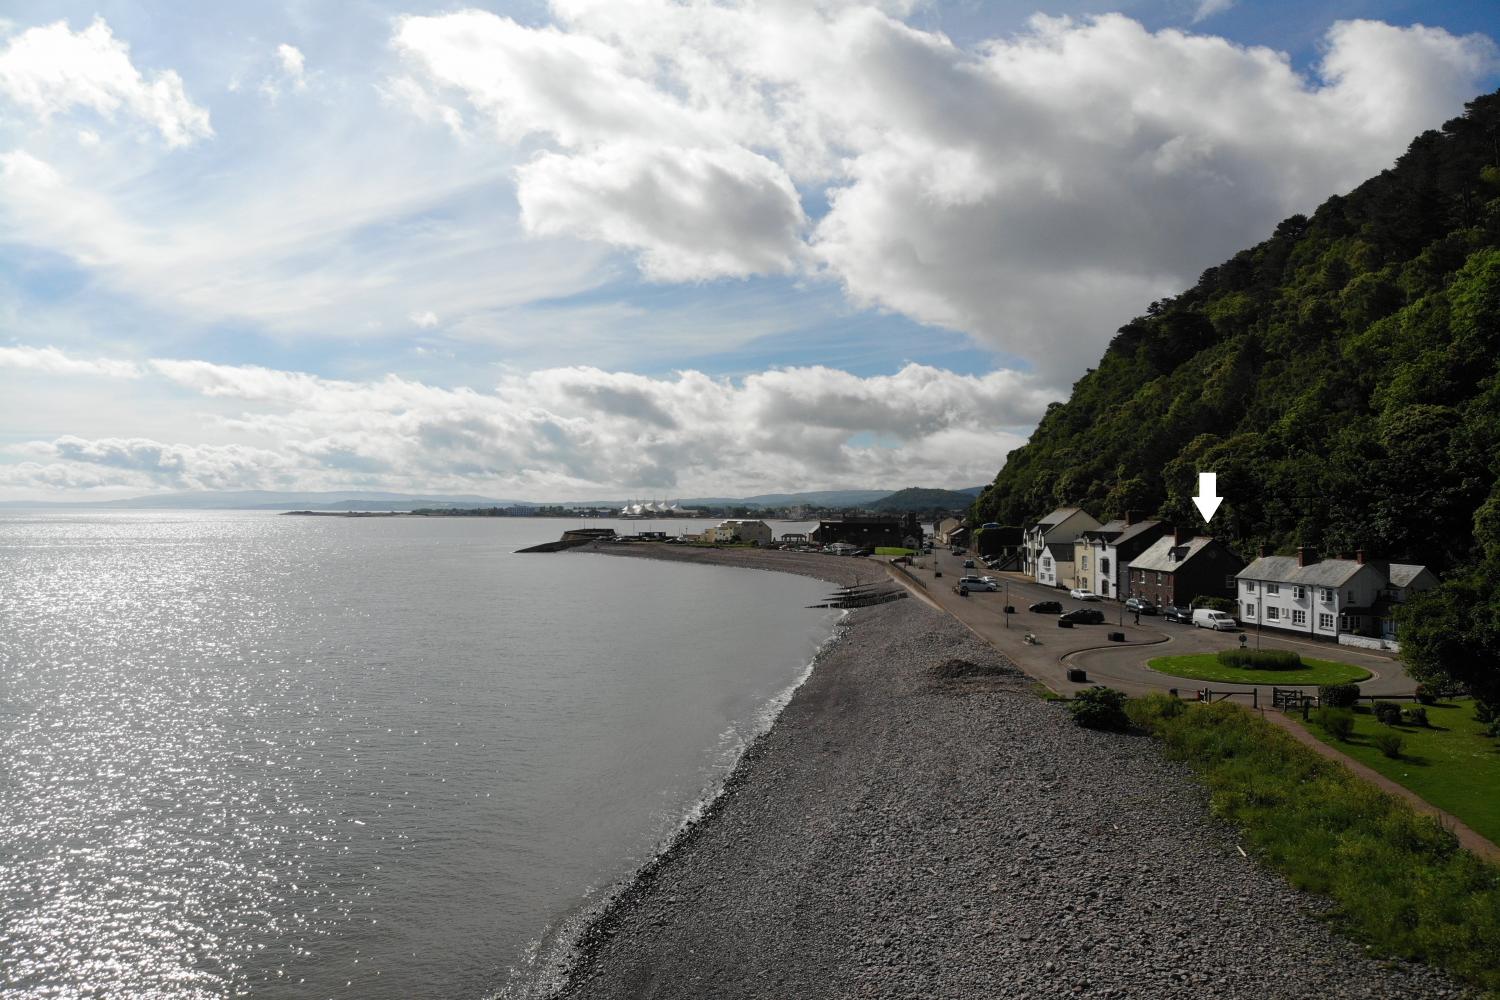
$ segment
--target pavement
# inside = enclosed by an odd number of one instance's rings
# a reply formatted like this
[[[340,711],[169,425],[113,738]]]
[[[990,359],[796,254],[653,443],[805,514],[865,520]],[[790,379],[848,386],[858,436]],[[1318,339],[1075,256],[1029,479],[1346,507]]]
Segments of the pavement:
[[[1054,691],[1064,695],[1100,683],[1136,695],[1175,688],[1185,694],[1208,686],[1215,694],[1232,693],[1236,700],[1271,705],[1272,687],[1200,681],[1158,673],[1145,665],[1152,657],[1209,652],[1238,647],[1240,634],[1247,634],[1250,648],[1295,650],[1311,658],[1329,659],[1361,666],[1374,675],[1360,684],[1362,695],[1410,695],[1417,686],[1393,655],[1325,642],[1302,640],[1270,631],[1220,632],[1143,615],[1138,626],[1122,602],[1106,599],[1087,603],[1070,598],[1067,590],[1039,585],[1021,573],[988,571],[976,560],[977,569],[964,569],[962,563],[969,555],[955,556],[942,548],[916,559],[909,571],[919,586],[893,572],[915,594],[949,613],[1012,660],[1016,665]],[[1059,628],[1056,615],[1028,612],[1029,605],[1044,600],[1058,600],[1065,610],[1092,606],[1105,614],[1105,624]],[[989,575],[1002,583],[1000,592],[979,591],[962,598],[953,588],[959,578],[965,574]],[[1088,681],[1077,684],[1066,679],[1068,668],[1085,669]],[[1124,632],[1125,642],[1110,642],[1109,632]],[[1035,646],[1024,641],[1027,631],[1038,637]],[[1016,607],[1016,614],[1004,614],[1006,604]]]

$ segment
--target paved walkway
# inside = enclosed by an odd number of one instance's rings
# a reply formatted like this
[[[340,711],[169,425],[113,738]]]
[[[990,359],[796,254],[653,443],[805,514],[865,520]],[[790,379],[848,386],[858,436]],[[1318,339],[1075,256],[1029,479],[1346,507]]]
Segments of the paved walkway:
[[[1071,599],[1065,590],[1042,586],[1017,573],[988,573],[1005,584],[999,592],[975,592],[965,599],[952,588],[965,573],[984,575],[987,571],[962,568],[963,558],[941,550],[919,559],[907,574],[892,572],[913,594],[950,614],[1011,659],[1021,669],[1057,693],[1065,695],[1099,683],[1136,695],[1174,689],[1191,691],[1206,685],[1216,693],[1234,691],[1247,706],[1253,690],[1261,707],[1271,706],[1271,688],[1178,678],[1151,670],[1146,664],[1151,658],[1238,647],[1238,636],[1143,616],[1140,625],[1134,625],[1134,616],[1116,601],[1082,602]],[[1317,739],[1283,713],[1273,710],[1261,714],[1310,748],[1432,817],[1454,832],[1463,846],[1483,857],[1500,862],[1500,847],[1415,793]],[[1249,643],[1260,648],[1292,649],[1313,657],[1357,664],[1375,675],[1359,684],[1364,695],[1410,695],[1416,686],[1393,656],[1379,652],[1261,633]],[[1107,624],[1061,629],[1054,614],[1032,614],[1026,607],[1042,600],[1058,600],[1066,611],[1076,607],[1096,607],[1104,612]],[[1077,684],[1066,679],[1069,667],[1085,668],[1088,680]],[[1107,632],[1125,632],[1126,642],[1109,642]],[[1036,645],[1023,641],[1028,631],[1039,639]],[[1018,610],[1013,616],[1003,613],[1007,602]]]

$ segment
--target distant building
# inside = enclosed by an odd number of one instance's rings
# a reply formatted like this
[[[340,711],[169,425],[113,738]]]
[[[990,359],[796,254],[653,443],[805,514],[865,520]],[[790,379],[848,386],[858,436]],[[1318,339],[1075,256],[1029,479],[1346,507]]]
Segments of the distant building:
[[[1128,564],[1127,596],[1145,597],[1160,605],[1188,605],[1202,597],[1234,598],[1235,576],[1245,565],[1244,560],[1217,539],[1206,536],[1191,536],[1183,529],[1176,529],[1172,534],[1161,537]]]
[[[923,534],[922,526],[914,513],[902,515],[849,515],[840,520],[823,520],[810,534],[810,541],[825,547],[835,543],[845,543],[859,548],[892,547],[919,548]]]
[[[1429,569],[1422,565],[1367,561],[1362,549],[1351,559],[1320,559],[1314,549],[1303,547],[1296,556],[1262,555],[1238,573],[1240,621],[1332,639],[1345,634],[1395,641],[1398,637],[1393,611],[1413,593],[1437,587],[1439,580]]]
[[[1073,561],[1072,544],[1083,531],[1099,528],[1099,522],[1081,508],[1069,506],[1056,509],[1038,521],[1024,527],[1022,547],[1022,570],[1041,583],[1042,558],[1052,544],[1066,543],[1069,548],[1065,560],[1071,568]],[[1053,569],[1049,571],[1055,575],[1056,553],[1052,555]]]
[[[782,544],[791,545],[806,545],[810,539],[806,533],[796,532],[788,532],[782,534],[779,539]]]
[[[723,543],[736,542],[763,545],[769,545],[773,539],[772,529],[762,520],[731,519],[724,521],[711,530],[714,542]]]
[[[940,545],[952,545],[952,536],[955,531],[963,531],[964,523],[962,519],[951,517],[940,519],[934,526],[934,541]]]

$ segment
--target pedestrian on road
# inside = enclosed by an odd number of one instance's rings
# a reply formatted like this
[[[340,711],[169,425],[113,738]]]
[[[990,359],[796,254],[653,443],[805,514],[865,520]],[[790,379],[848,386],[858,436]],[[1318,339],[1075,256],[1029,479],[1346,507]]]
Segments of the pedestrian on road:
[[[1138,609],[1134,613],[1134,624],[1138,626],[1140,623],[1140,613]]]

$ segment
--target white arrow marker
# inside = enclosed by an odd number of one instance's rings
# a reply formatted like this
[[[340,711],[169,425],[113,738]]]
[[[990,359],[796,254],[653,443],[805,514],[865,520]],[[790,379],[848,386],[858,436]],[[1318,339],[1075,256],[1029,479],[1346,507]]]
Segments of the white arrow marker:
[[[1199,495],[1192,498],[1200,511],[1206,523],[1210,521],[1221,503],[1223,498],[1217,495],[1216,474],[1199,472]]]

